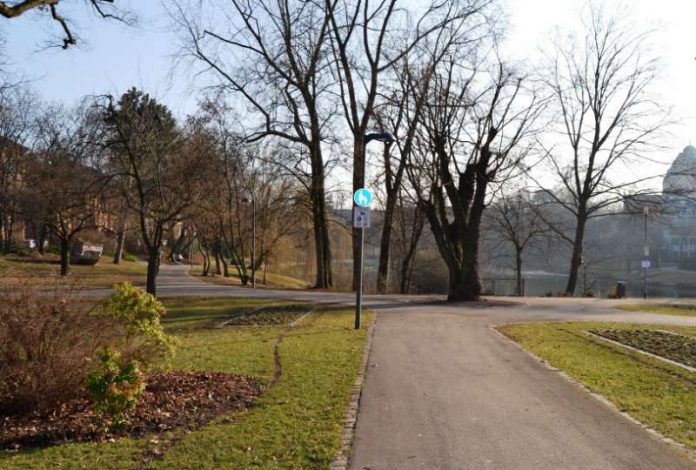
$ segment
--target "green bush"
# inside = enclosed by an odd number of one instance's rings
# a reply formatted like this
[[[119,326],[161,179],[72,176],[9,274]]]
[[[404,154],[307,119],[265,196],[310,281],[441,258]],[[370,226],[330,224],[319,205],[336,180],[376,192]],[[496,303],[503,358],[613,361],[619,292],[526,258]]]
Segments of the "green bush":
[[[126,421],[124,413],[129,409],[134,408],[138,399],[145,387],[144,377],[136,361],[124,363],[120,354],[112,348],[108,347],[99,353],[101,369],[90,373],[86,379],[86,387],[91,396],[94,408],[99,414],[102,420],[102,424],[109,428],[123,425]]]
[[[112,345],[123,357],[126,362],[138,361],[144,369],[148,370],[154,367],[166,365],[173,356],[178,340],[174,337],[165,333],[160,321],[161,316],[165,314],[166,310],[162,303],[153,296],[127,282],[115,285],[116,292],[102,304],[103,310],[119,323],[123,330],[116,344]]]

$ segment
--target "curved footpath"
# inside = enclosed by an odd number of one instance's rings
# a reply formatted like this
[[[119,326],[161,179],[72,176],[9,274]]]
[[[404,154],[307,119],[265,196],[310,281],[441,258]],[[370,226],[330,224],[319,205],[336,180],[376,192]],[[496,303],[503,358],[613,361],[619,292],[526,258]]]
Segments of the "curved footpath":
[[[444,304],[436,297],[396,296],[365,296],[366,305],[378,312],[376,330],[359,410],[351,467],[360,470],[405,469],[695,469],[696,464],[673,448],[522,351],[489,327],[500,323],[554,320],[587,320],[696,325],[696,318],[621,312],[611,309],[619,300],[529,298],[496,306],[478,307]],[[244,296],[330,302],[353,302],[353,295],[321,292],[239,288],[208,284],[186,275],[187,267],[163,266],[158,289],[160,295]]]

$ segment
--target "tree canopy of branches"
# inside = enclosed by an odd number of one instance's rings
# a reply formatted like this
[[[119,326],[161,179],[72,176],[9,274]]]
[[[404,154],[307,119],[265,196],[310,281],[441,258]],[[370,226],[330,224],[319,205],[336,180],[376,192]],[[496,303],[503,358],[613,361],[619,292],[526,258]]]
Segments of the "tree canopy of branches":
[[[62,48],[66,49],[71,46],[77,44],[77,40],[70,23],[69,19],[62,15],[60,9],[64,4],[75,3],[68,0],[18,0],[14,1],[0,1],[0,16],[9,19],[17,18],[29,12],[34,11],[45,12],[51,20],[58,24],[63,34],[62,44]],[[133,21],[132,15],[114,5],[117,0],[84,0],[84,3],[96,14],[101,18],[112,19],[128,23]]]
[[[443,63],[434,80],[423,125],[420,149],[414,153],[409,176],[431,228],[438,248],[447,266],[449,274],[448,301],[469,301],[478,299],[482,288],[479,279],[478,254],[480,228],[483,212],[487,204],[489,187],[504,181],[517,166],[524,153],[520,147],[539,111],[533,96],[525,99],[522,80],[499,61],[491,73],[476,73],[463,66],[461,59],[453,57]]]
[[[117,104],[109,100],[102,109],[105,131],[104,142],[109,151],[110,159],[110,173],[128,207],[137,218],[139,231],[148,254],[147,289],[149,293],[156,294],[156,278],[159,268],[162,245],[166,235],[166,228],[183,220],[195,201],[200,199],[207,162],[211,160],[207,147],[185,145],[186,139],[169,110],[148,95],[136,89],[132,89],[122,95]]]
[[[514,193],[500,197],[489,206],[486,212],[487,225],[501,239],[512,245],[514,256],[515,284],[515,295],[524,295],[522,271],[523,255],[524,251],[538,238],[549,231],[548,227],[544,224],[538,211],[527,192],[519,190]]]
[[[332,81],[328,71],[326,46],[328,39],[329,20],[318,3],[292,0],[269,2],[262,0],[234,0],[222,3],[212,2],[208,10],[200,3],[191,6],[176,2],[176,16],[186,36],[186,49],[191,55],[205,64],[217,74],[223,89],[233,92],[234,96],[246,103],[250,111],[250,129],[246,138],[250,142],[273,139],[288,147],[286,152],[277,152],[274,162],[293,175],[305,186],[311,205],[313,219],[316,260],[316,288],[330,288],[333,282],[326,202],[326,172],[331,163],[325,161],[321,144],[330,139],[333,110],[330,105],[322,105],[322,99],[327,94]]]
[[[30,167],[23,193],[24,197],[24,206],[23,214],[27,220],[33,219],[46,226],[60,242],[61,276],[68,275],[71,248],[74,237],[85,230],[99,227],[99,214],[105,212],[106,189],[109,182],[109,177],[93,166],[97,131],[85,108],[68,111],[64,109],[48,107],[39,119],[38,141],[30,157]]]
[[[551,167],[561,184],[561,190],[540,185],[555,203],[569,212],[575,221],[573,230],[569,232],[555,228],[555,232],[572,247],[568,279],[565,292],[572,296],[576,289],[579,268],[582,262],[584,234],[589,220],[602,214],[602,209],[623,200],[625,194],[637,181],[614,181],[617,171],[627,168],[626,164],[633,163],[651,146],[650,141],[665,123],[665,113],[652,98],[651,89],[656,77],[655,60],[646,55],[648,34],[637,34],[617,15],[608,17],[602,9],[589,8],[582,39],[559,40],[543,78],[556,111],[557,130],[566,144],[561,148],[547,144],[545,152]]]

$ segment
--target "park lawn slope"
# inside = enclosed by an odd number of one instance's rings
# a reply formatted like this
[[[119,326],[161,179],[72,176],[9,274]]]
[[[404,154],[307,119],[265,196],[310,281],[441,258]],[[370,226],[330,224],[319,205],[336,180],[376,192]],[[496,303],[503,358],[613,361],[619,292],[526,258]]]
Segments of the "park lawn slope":
[[[297,315],[298,304],[275,304],[253,299],[214,299],[193,298],[164,301],[170,307],[165,323],[167,329],[182,340],[171,370],[218,371],[255,376],[271,388],[251,408],[235,415],[224,415],[211,423],[182,436],[168,435],[138,439],[121,439],[114,442],[69,444],[14,453],[0,452],[0,468],[48,469],[53,468],[263,468],[326,468],[338,451],[343,418],[364,350],[366,328],[357,332],[353,330],[353,312],[326,308],[314,311],[301,318]],[[242,312],[252,312],[265,305],[267,314],[258,317],[262,324],[227,327],[209,326],[228,316],[234,317]],[[285,307],[293,314],[285,319],[300,319],[296,327],[269,323],[271,312],[286,314]],[[272,383],[276,367],[274,353],[275,344],[279,344],[281,374],[277,382]],[[162,457],[151,460],[154,448]],[[369,325],[373,317],[368,314],[364,325]]]
[[[500,326],[498,330],[526,349],[585,385],[588,389],[605,397],[620,410],[626,412],[645,425],[676,441],[696,450],[696,374],[661,361],[588,336],[585,332],[589,330],[624,329],[653,329],[666,330],[689,337],[696,337],[696,327],[678,327],[659,325],[639,325],[608,323],[554,323],[517,324]]]
[[[9,255],[0,258],[0,288],[16,286],[25,283],[35,288],[48,289],[56,287],[66,287],[78,289],[88,289],[111,288],[114,284],[127,281],[135,285],[144,285],[146,280],[146,264],[142,262],[122,260],[118,265],[111,263],[109,258],[104,258],[94,265],[71,265],[68,276],[60,277],[60,266],[57,256],[52,255],[24,257]]]
[[[262,282],[264,275],[257,271],[257,286],[264,286],[282,289],[306,289],[311,287],[311,283],[305,281],[294,277],[276,273],[266,273],[266,284]],[[241,286],[241,281],[234,268],[230,268],[230,273],[229,277],[218,275],[209,274],[208,276],[202,276],[202,267],[194,267],[189,270],[189,275],[194,276],[206,282],[221,285]]]
[[[683,316],[696,316],[696,304],[629,304],[617,306],[616,308],[624,311],[652,313],[657,314]]]

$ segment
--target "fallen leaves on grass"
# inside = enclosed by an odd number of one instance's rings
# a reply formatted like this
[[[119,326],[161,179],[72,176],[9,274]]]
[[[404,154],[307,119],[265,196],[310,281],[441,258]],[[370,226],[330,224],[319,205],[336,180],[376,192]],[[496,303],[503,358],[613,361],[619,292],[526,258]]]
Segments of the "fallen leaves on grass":
[[[10,416],[0,417],[0,449],[17,450],[27,447],[44,447],[60,443],[109,440],[120,437],[137,437],[182,428],[194,429],[222,414],[248,407],[262,391],[262,384],[252,377],[219,372],[171,372],[151,375],[138,405],[126,414],[128,424],[117,431],[109,434],[101,433],[98,420],[87,399],[77,399],[59,405],[52,413],[41,415],[35,414],[18,417]]]

